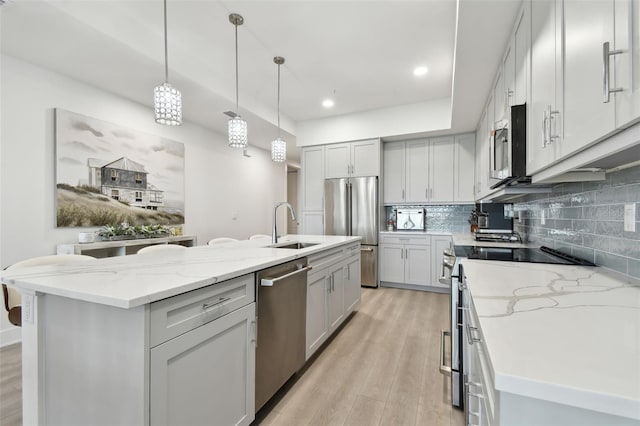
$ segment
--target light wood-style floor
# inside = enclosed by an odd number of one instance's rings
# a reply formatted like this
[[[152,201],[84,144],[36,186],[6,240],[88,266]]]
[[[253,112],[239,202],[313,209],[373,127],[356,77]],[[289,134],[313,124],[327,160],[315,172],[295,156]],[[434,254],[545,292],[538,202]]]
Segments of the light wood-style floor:
[[[440,329],[448,329],[448,295],[387,288],[363,289],[362,303],[358,311],[308,365],[303,373],[289,382],[281,392],[260,411],[254,424],[282,426],[321,425],[369,426],[382,425],[405,426],[462,426],[464,422],[462,411],[452,408],[450,401],[449,379],[439,373]],[[21,345],[17,344],[0,349],[0,426],[21,426]]]
[[[0,425],[7,426],[18,426],[22,424],[22,385],[21,362],[21,344],[17,343],[0,349]]]
[[[258,413],[255,425],[330,425],[369,426],[380,425],[409,426],[413,425],[456,426],[465,424],[462,412],[451,407],[449,378],[439,374],[440,329],[448,329],[449,295],[387,288],[363,289],[362,303],[358,311],[345,325],[297,379],[293,379],[279,394]]]

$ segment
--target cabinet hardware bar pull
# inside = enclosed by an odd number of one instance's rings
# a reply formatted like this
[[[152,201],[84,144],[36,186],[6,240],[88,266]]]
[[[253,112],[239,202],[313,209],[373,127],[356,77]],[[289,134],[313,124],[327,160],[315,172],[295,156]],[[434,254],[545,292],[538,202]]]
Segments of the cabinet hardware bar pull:
[[[548,139],[550,144],[553,140],[559,139],[560,135],[552,135],[551,132],[551,119],[552,121],[554,115],[560,115],[560,111],[558,110],[551,110],[551,107],[549,107],[549,124],[548,122],[549,130],[549,135]]]
[[[482,388],[482,384],[476,382],[470,381],[469,381],[465,383],[469,386],[472,386],[480,388]]]
[[[603,103],[607,103],[610,102],[610,94],[623,91],[623,88],[610,88],[610,56],[617,55],[625,52],[625,50],[610,50],[610,42],[604,42],[603,45]]]
[[[439,369],[442,375],[451,376],[451,367],[447,366],[444,359],[445,357],[445,336],[451,336],[450,332],[446,330],[441,330],[441,337],[440,360],[440,367]]]
[[[547,109],[543,110],[542,131],[542,148],[545,148],[547,144],[547,137],[546,139],[547,133],[547,121],[548,123]]]
[[[470,345],[472,345],[477,342],[481,342],[481,339],[477,337],[474,337],[472,333],[472,330],[476,330],[477,332],[478,328],[477,327],[469,326],[471,325],[467,324],[467,338]]]
[[[210,303],[203,303],[202,308],[203,311],[206,311],[210,309],[220,305],[232,299],[230,298],[232,297],[220,297],[216,302]]]
[[[287,274],[274,278],[262,278],[261,281],[261,286],[272,286],[279,281],[280,281],[301,273],[306,272],[312,269],[312,266],[306,266],[302,268]]]

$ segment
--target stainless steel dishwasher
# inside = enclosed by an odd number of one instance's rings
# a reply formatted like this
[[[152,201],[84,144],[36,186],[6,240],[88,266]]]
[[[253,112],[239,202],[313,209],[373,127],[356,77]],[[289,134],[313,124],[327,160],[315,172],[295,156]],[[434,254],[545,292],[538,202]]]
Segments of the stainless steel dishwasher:
[[[256,280],[257,293],[257,329],[255,407],[256,412],[277,392],[280,387],[304,365],[305,359],[306,329],[306,306],[307,272],[311,267],[307,265],[307,258],[301,258],[258,272]]]

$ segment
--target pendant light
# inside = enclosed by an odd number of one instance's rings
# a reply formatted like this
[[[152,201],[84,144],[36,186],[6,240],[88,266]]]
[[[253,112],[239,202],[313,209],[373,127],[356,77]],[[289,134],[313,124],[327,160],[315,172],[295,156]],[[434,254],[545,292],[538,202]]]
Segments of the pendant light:
[[[284,57],[277,56],[272,60],[277,64],[278,68],[277,98],[278,127],[278,137],[271,142],[271,151],[272,161],[277,162],[282,162],[286,161],[286,142],[280,138],[281,131],[280,124],[280,67],[285,61]]]
[[[168,54],[167,31],[167,1],[164,0],[164,39],[165,73],[165,80],[163,84],[159,85],[154,88],[154,99],[155,119],[156,123],[167,125],[182,125],[182,115],[181,92],[168,83]]]
[[[228,143],[230,147],[239,148],[247,148],[248,143],[247,128],[247,123],[239,116],[238,99],[238,38],[237,36],[238,26],[243,24],[244,20],[242,16],[238,14],[233,13],[229,15],[229,20],[235,27],[235,55],[236,77],[236,114],[228,123]]]

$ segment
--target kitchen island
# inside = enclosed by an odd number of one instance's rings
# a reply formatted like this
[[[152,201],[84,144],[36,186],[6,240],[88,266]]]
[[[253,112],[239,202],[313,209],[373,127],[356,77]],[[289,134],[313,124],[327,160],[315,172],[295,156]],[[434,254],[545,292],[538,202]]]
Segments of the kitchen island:
[[[319,236],[290,236],[279,241],[298,241],[316,244],[302,249],[272,248],[268,239],[189,248],[183,251],[107,258],[72,266],[43,266],[21,271],[3,271],[3,282],[18,288],[23,296],[23,424],[154,424],[188,422],[188,418],[172,419],[163,412],[166,401],[185,407],[205,398],[213,408],[218,408],[214,422],[249,424],[254,417],[253,404],[256,329],[254,272],[303,257],[318,258],[327,251],[338,261],[343,256],[359,254],[359,237]],[[166,384],[175,382],[183,385],[178,389]],[[216,385],[213,392],[208,385]]]
[[[469,410],[481,417],[480,424],[640,425],[640,285],[637,280],[597,267],[506,262],[462,259],[471,300],[467,309],[470,318],[465,331],[470,370],[465,372],[469,386]]]

